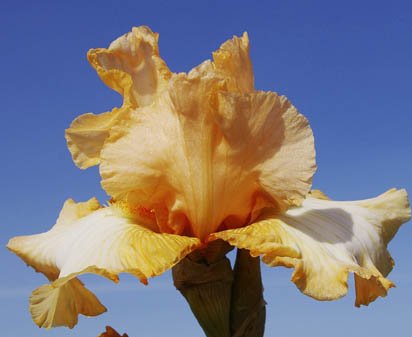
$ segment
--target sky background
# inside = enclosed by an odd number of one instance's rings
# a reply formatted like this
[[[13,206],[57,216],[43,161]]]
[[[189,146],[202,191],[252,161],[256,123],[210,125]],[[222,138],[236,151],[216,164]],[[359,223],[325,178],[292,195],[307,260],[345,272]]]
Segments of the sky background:
[[[107,46],[111,41],[130,30],[132,26],[147,25],[160,34],[160,53],[174,72],[187,71],[207,58],[226,40],[245,31],[249,33],[256,88],[278,92],[287,96],[309,120],[315,135],[318,168],[313,187],[321,189],[334,199],[353,200],[375,196],[392,187],[403,187],[412,192],[411,170],[412,162],[411,122],[412,118],[412,1],[406,1],[166,1],[4,1],[0,3],[1,124],[0,141],[1,164],[0,223],[0,313],[1,335],[9,337],[63,337],[70,336],[95,337],[109,325],[134,337],[199,337],[203,335],[184,300],[173,287],[170,273],[152,280],[146,288],[131,276],[123,275],[118,286],[97,276],[87,276],[82,278],[108,308],[109,312],[96,318],[80,317],[78,325],[72,330],[61,328],[48,331],[36,327],[28,311],[28,298],[32,290],[47,282],[44,277],[36,273],[5,248],[9,237],[46,231],[53,225],[63,203],[69,197],[81,202],[95,195],[103,203],[108,198],[100,187],[97,168],[82,171],[75,167],[65,144],[64,131],[75,117],[86,112],[101,113],[121,104],[119,95],[105,87],[86,60],[87,49]],[[411,223],[406,223],[389,245],[397,266],[389,277],[397,286],[388,296],[360,309],[354,307],[354,291],[351,277],[349,295],[336,302],[318,302],[301,294],[290,280],[291,269],[263,267],[267,316],[266,336],[299,337],[395,336],[410,337],[412,288]]]

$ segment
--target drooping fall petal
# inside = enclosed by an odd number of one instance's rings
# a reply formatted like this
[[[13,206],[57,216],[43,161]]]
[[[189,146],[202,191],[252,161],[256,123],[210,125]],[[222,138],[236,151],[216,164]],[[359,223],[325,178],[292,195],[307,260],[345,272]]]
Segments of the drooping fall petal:
[[[15,253],[36,270],[43,273],[52,283],[38,288],[33,292],[30,302],[30,309],[34,320],[39,326],[48,328],[54,326],[65,325],[71,327],[77,324],[77,314],[96,315],[106,310],[95,297],[75,277],[81,274],[90,273],[99,274],[117,282],[119,273],[125,272],[132,273],[145,283],[147,278],[158,275],[170,268],[199,245],[198,239],[168,234],[159,234],[139,225],[131,212],[124,212],[121,207],[114,205],[96,210],[96,200],[92,199],[86,203],[75,204],[71,199],[66,202],[55,226],[48,232],[36,235],[17,237],[10,240],[8,248]]]
[[[263,261],[271,266],[283,266],[295,268],[291,279],[302,292],[318,300],[334,300],[346,294],[348,273],[355,272],[356,296],[356,306],[365,305],[373,301],[379,296],[385,296],[388,289],[394,285],[385,278],[392,268],[393,262],[386,246],[401,224],[409,220],[411,215],[406,191],[393,189],[375,198],[366,200],[342,202],[319,199],[309,196],[303,203],[302,207],[291,209],[283,215],[265,214],[261,220],[247,227],[215,233],[210,239],[222,239],[239,248],[248,249],[253,256],[263,255]]]
[[[79,279],[75,278],[65,278],[51,284],[46,284],[34,290],[30,298],[30,311],[33,321],[40,327],[48,328],[60,326],[66,326],[72,329],[77,323],[79,314],[87,316],[97,316],[107,311],[94,294],[87,289]]]

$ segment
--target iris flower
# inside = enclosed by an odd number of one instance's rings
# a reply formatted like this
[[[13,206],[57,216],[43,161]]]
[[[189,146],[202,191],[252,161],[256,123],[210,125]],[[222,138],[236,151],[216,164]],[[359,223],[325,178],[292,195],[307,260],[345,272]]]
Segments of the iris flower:
[[[227,41],[213,54],[213,59],[205,61],[187,73],[172,73],[159,55],[158,36],[146,27],[138,27],[117,39],[106,49],[91,49],[87,58],[103,82],[123,96],[123,106],[97,115],[89,113],[77,117],[66,131],[67,144],[76,165],[83,169],[99,164],[102,188],[111,196],[109,204],[102,207],[95,198],[78,203],[70,199],[65,202],[55,225],[46,233],[12,238],[7,247],[36,270],[48,277],[49,283],[34,290],[30,298],[30,310],[34,321],[39,327],[75,326],[79,315],[96,316],[107,310],[77,277],[84,273],[96,273],[117,282],[119,273],[131,273],[143,282],[170,269],[186,256],[220,239],[235,247],[249,250],[252,256],[260,256],[266,265],[293,268],[292,280],[301,292],[318,300],[334,300],[346,295],[348,274],[354,273],[357,306],[368,304],[380,296],[385,296],[394,283],[386,278],[394,263],[386,247],[401,224],[409,220],[411,215],[406,191],[393,189],[371,199],[355,201],[332,201],[320,191],[310,191],[312,178],[316,169],[314,139],[309,123],[285,97],[273,92],[255,90],[247,33]]]

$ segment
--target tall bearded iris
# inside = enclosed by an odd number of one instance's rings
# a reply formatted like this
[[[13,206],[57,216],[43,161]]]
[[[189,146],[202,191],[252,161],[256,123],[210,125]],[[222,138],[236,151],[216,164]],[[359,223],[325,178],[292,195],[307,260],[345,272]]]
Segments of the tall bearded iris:
[[[113,42],[108,49],[92,49],[88,54],[89,61],[105,84],[123,96],[123,106],[98,115],[89,113],[79,116],[66,131],[67,143],[76,165],[83,169],[99,164],[102,188],[111,196],[110,205],[101,207],[96,199],[81,203],[66,201],[55,225],[46,233],[10,239],[8,248],[49,279],[50,283],[35,289],[30,299],[30,310],[35,323],[42,327],[75,326],[79,314],[94,316],[106,310],[93,293],[89,291],[77,277],[85,273],[96,273],[116,281],[120,272],[134,273],[142,282],[171,268],[187,255],[197,250],[203,251],[216,240],[223,240],[235,247],[248,250],[253,257],[260,256],[267,265],[293,267],[292,280],[303,293],[319,300],[333,300],[346,295],[348,272],[355,274],[356,305],[366,305],[380,296],[385,296],[392,283],[386,277],[394,264],[386,247],[401,225],[410,219],[410,210],[405,190],[390,190],[374,198],[358,201],[332,201],[319,191],[310,191],[312,177],[316,169],[314,139],[308,122],[285,97],[272,92],[255,91],[247,34],[227,41],[213,55],[213,61],[207,60],[187,73],[172,73],[158,54],[158,36],[145,27],[138,27]]]

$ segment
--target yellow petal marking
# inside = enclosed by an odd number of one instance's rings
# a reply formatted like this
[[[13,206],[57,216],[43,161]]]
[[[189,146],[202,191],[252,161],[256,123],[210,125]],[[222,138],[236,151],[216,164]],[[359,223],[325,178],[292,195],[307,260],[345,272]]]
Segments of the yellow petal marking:
[[[86,211],[96,207],[94,198],[86,204],[73,205],[73,201],[67,201],[56,224],[50,231],[40,234],[12,238],[8,244],[8,248],[15,253],[36,270],[43,273],[53,282],[34,291],[31,300],[31,312],[36,323],[45,328],[62,325],[72,327],[77,321],[77,314],[95,315],[103,312],[104,308],[93,295],[78,282],[74,277],[86,273],[96,273],[117,282],[119,273],[126,272],[133,274],[139,278],[143,283],[147,283],[147,278],[159,275],[177,263],[185,256],[201,244],[198,239],[168,234],[158,234],[135,223],[132,218],[122,216],[121,209],[114,206],[102,208],[89,213]],[[74,214],[84,217],[77,218]]]
[[[291,209],[283,215],[267,214],[259,221],[247,227],[215,233],[210,239],[222,239],[239,248],[249,249],[253,256],[263,255],[263,261],[270,266],[280,265],[295,268],[291,279],[303,293],[319,300],[333,300],[339,298],[347,293],[347,284],[348,272],[355,272],[356,296],[355,306],[366,305],[380,296],[385,296],[388,289],[394,285],[384,277],[392,270],[393,262],[386,246],[401,224],[410,219],[410,209],[406,191],[393,189],[375,198],[358,201],[341,202],[318,199],[309,196],[303,203],[302,207]]]

